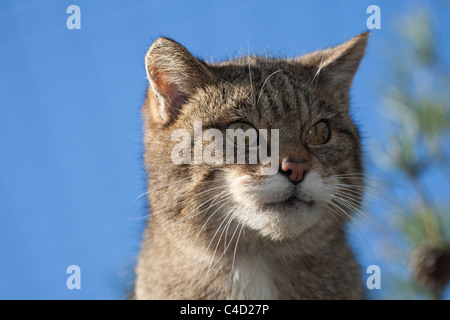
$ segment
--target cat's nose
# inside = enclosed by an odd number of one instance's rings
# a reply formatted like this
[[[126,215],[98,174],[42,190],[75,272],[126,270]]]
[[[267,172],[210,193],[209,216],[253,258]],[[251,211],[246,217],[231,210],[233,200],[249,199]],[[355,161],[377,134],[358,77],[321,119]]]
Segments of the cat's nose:
[[[304,179],[305,174],[310,170],[310,166],[307,162],[303,162],[299,163],[290,161],[283,161],[281,167],[281,171],[285,172],[293,183],[296,184],[300,182]]]

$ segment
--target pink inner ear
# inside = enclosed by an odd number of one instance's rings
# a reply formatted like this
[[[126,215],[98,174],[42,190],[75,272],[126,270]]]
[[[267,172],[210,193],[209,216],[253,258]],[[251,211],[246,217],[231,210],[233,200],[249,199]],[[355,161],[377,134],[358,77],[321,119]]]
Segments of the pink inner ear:
[[[165,107],[170,115],[172,115],[172,117],[176,117],[178,115],[182,105],[186,102],[186,98],[175,84],[168,81],[167,76],[163,73],[158,73],[154,72],[154,83],[158,91],[164,98],[168,104]]]
[[[169,112],[175,117],[178,115],[182,105],[186,102],[186,99],[184,95],[179,91],[175,85],[172,84],[168,86],[171,88],[169,89],[170,93],[170,108]]]

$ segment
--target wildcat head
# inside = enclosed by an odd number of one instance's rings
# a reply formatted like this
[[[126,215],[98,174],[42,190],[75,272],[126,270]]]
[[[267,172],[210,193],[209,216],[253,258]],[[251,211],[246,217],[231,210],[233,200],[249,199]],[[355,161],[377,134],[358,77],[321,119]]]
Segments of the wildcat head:
[[[189,230],[212,235],[223,226],[236,225],[236,230],[244,228],[263,238],[275,241],[298,238],[316,229],[324,231],[338,229],[360,204],[362,186],[362,165],[359,133],[349,114],[349,89],[365,50],[369,33],[364,33],[341,45],[294,58],[276,58],[249,56],[219,63],[208,63],[196,58],[177,42],[166,38],[159,38],[151,46],[146,56],[146,67],[149,83],[146,101],[144,105],[146,164],[149,174],[152,212],[154,216],[170,225],[179,221]],[[227,157],[230,147],[229,130],[236,130],[237,135],[255,131],[256,135],[243,137],[244,145],[241,149],[231,143],[232,159]],[[250,161],[250,151],[260,151],[264,149],[267,156],[263,162],[264,151],[259,153],[256,161]],[[238,161],[239,150],[246,150],[245,161]],[[174,161],[174,155],[181,156],[182,161]],[[213,157],[214,161],[205,161],[207,155]]]

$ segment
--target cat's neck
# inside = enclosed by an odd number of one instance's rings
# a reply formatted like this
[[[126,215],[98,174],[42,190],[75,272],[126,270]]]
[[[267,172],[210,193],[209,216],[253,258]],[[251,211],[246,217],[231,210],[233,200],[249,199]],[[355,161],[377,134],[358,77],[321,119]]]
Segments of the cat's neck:
[[[317,238],[310,236],[309,240],[295,239],[275,243],[257,238],[257,234],[251,230],[242,231],[238,246],[230,245],[228,250],[223,251],[227,244],[205,250],[210,242],[203,239],[194,242],[190,236],[183,236],[170,230],[159,232],[165,226],[159,225],[158,219],[154,219],[149,226],[154,226],[154,230],[148,229],[137,271],[145,270],[146,277],[137,280],[152,283],[160,283],[158,289],[146,289],[145,284],[139,287],[142,292],[138,294],[140,298],[150,299],[185,299],[195,297],[214,299],[323,299],[350,298],[357,299],[362,297],[362,292],[359,287],[359,269],[350,250],[347,246],[342,232],[335,233],[333,241],[318,246]],[[338,288],[352,288],[352,291],[338,290]],[[164,284],[178,283],[176,288]],[[182,230],[183,226],[177,225],[178,231]],[[343,275],[336,278],[336,272]],[[228,242],[232,235],[228,233]],[[223,236],[220,243],[225,243]],[[350,271],[342,273],[343,269]],[[165,282],[160,284],[161,278]],[[336,288],[335,292],[329,288]]]

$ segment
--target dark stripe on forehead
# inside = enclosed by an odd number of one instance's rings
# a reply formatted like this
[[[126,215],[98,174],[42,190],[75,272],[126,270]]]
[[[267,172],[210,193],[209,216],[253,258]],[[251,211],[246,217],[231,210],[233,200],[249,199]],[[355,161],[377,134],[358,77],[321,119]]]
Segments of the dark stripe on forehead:
[[[297,109],[301,118],[303,123],[311,119],[311,110],[312,106],[302,93],[303,92],[297,91],[297,97],[299,102],[297,105]]]
[[[286,71],[284,72],[280,72],[280,77],[282,77],[284,83],[282,87],[280,88],[279,89],[282,96],[283,102],[284,111],[287,112],[295,112],[297,109],[298,103],[298,99],[295,86],[292,80],[291,74]]]
[[[254,96],[252,97],[253,107],[255,109],[259,112],[260,108],[258,100],[260,89],[258,84],[261,83],[261,79],[262,75],[260,70],[257,68],[253,69],[252,70],[252,93]]]
[[[249,65],[245,68],[245,70],[244,71],[247,77],[247,80],[249,84],[249,96],[252,102],[252,106],[256,104],[256,94],[257,88],[255,88],[255,72],[258,70],[256,70]]]
[[[263,90],[263,94],[266,94],[268,97],[269,105],[265,106],[265,108],[269,108],[271,113],[274,118],[279,119],[283,112],[282,108],[283,106],[283,101],[281,98],[281,93],[272,86],[270,79],[267,79],[269,80],[265,82]]]

